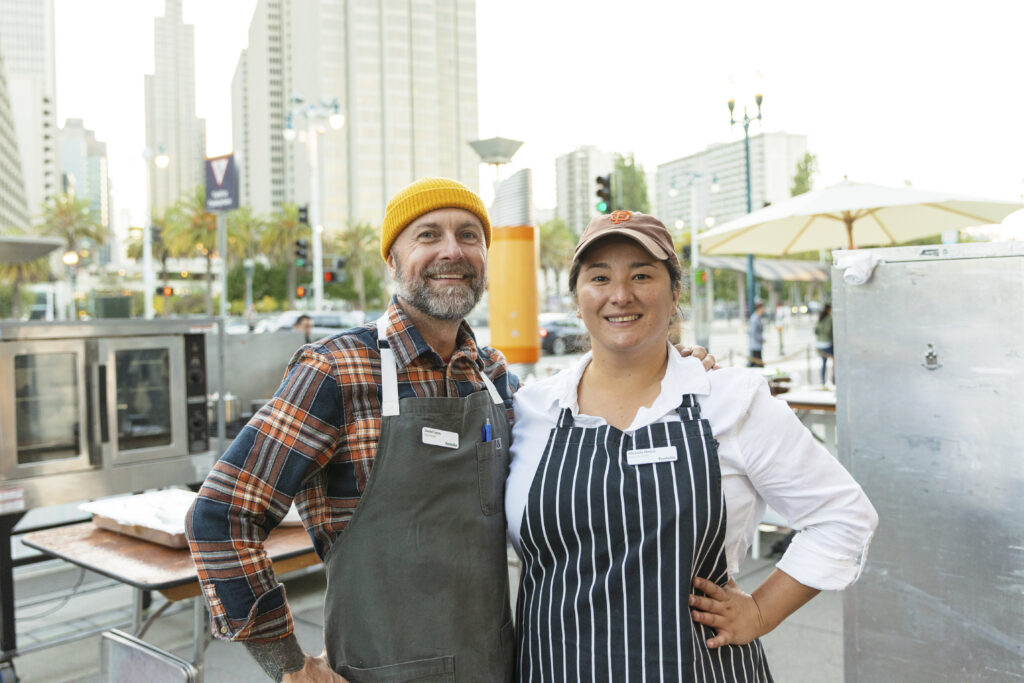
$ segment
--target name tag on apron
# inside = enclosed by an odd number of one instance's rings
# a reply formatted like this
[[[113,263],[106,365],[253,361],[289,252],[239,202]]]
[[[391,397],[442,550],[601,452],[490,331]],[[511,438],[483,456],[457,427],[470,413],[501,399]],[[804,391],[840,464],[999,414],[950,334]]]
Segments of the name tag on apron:
[[[459,433],[426,427],[422,427],[422,440],[423,444],[434,445],[454,449],[459,448]]]
[[[665,462],[672,462],[677,460],[677,449],[672,446],[665,447],[627,450],[626,455],[628,465],[634,465],[653,464]]]

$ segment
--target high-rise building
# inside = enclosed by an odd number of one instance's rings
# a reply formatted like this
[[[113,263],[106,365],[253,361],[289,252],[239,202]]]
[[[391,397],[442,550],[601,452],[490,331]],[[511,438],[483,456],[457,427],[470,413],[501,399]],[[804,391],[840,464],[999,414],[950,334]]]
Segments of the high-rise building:
[[[239,197],[241,205],[253,205],[251,185],[251,169],[246,152],[248,148],[248,136],[251,131],[248,112],[248,89],[247,50],[243,49],[238,60],[231,82],[232,120],[232,132],[233,152],[236,166],[239,176]],[[271,205],[269,204],[260,208],[264,211]]]
[[[4,67],[3,56],[0,52],[0,232],[7,228],[12,227],[21,230],[27,229],[29,225],[28,211],[25,199],[25,190],[21,170],[21,160],[18,150],[18,143],[15,131]]]
[[[283,135],[291,87],[286,63],[292,63],[290,31],[293,9],[313,5],[312,0],[259,0],[249,27],[247,48],[241,52],[231,84],[233,149],[239,174],[241,203],[249,205],[259,213],[267,214],[295,197],[289,192],[292,176],[290,171],[292,160]]]
[[[301,110],[306,105],[337,101],[345,127],[320,133],[317,141],[322,220],[327,229],[338,227],[350,218],[379,222],[389,196],[416,178],[434,174],[454,178],[476,189],[479,183],[479,160],[467,143],[477,138],[476,22],[474,0],[418,0],[412,3],[374,0],[259,0],[250,28],[249,43],[236,69],[233,96],[234,145],[247,175],[248,198],[255,210],[265,213],[287,200],[305,204],[310,194],[309,171]],[[282,134],[289,116],[299,135],[295,142],[286,142]]]
[[[112,222],[112,207],[106,143],[97,140],[94,131],[85,128],[83,119],[67,119],[60,131],[60,162],[63,190],[68,193],[73,193],[77,198],[88,200],[94,218],[108,235],[108,243],[98,249],[96,263],[103,266],[110,261],[111,248],[115,246],[115,235],[111,234]]]
[[[556,217],[563,219],[576,234],[580,234],[593,216],[597,215],[596,177],[613,172],[615,165],[615,155],[592,146],[582,146],[571,152],[556,158]]]
[[[30,217],[39,215],[43,202],[59,192],[59,179],[57,142],[54,31],[54,0],[0,0],[0,51],[3,55],[9,100],[17,142],[26,201]]]
[[[155,19],[154,40],[155,52],[154,73],[145,76],[146,144],[152,155],[167,155],[168,162],[167,168],[157,168],[152,164],[147,164],[149,180],[151,211],[158,212],[173,204],[204,182],[205,134],[205,121],[195,116],[195,84],[194,28],[183,23],[182,0],[165,0],[165,15]]]
[[[656,176],[656,215],[669,226],[679,219],[688,224],[694,219],[703,224],[709,216],[718,225],[746,214],[746,176],[744,143],[742,139],[727,143],[713,145],[698,153],[659,165]],[[769,203],[776,203],[790,198],[790,188],[797,164],[807,151],[807,136],[775,132],[750,136],[751,209],[757,210]]]
[[[494,200],[489,210],[489,217],[493,226],[532,226],[536,225],[533,212],[532,169],[526,168],[517,171],[507,178],[496,184]]]

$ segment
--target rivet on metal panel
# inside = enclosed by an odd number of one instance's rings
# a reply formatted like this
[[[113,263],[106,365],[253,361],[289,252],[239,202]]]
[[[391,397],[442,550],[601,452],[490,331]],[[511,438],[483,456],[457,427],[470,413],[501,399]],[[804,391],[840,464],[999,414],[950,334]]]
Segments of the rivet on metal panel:
[[[922,366],[930,370],[934,370],[942,367],[942,364],[939,362],[937,353],[935,351],[933,344],[928,344],[928,346]]]

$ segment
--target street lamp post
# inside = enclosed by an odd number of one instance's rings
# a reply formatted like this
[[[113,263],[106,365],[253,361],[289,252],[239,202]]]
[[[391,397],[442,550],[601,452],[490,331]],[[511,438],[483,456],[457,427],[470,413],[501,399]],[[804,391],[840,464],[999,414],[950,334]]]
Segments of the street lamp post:
[[[698,202],[698,183],[703,176],[700,172],[690,171],[684,175],[690,191],[690,281],[691,304],[693,325],[696,344],[709,348],[710,326],[710,316],[708,312],[708,301],[703,283],[699,278],[700,258],[698,236],[700,229]],[[711,192],[718,192],[717,176],[713,174],[711,182]],[[673,179],[672,187],[669,191],[670,196],[678,195],[678,190]],[[676,223],[677,230],[685,229],[686,222],[680,219]],[[705,221],[710,228],[713,224],[714,218],[708,217]]]
[[[155,290],[155,281],[153,268],[152,237],[152,206],[153,196],[149,175],[151,171],[150,162],[159,169],[166,169],[169,164],[169,156],[164,153],[162,148],[155,152],[147,148],[142,155],[147,167],[147,199],[143,232],[143,289],[144,315],[145,319],[154,319],[155,311],[153,303],[153,294]]]
[[[298,138],[294,125],[296,119],[301,119],[305,129],[305,139],[310,175],[309,204],[309,215],[312,238],[312,282],[314,310],[321,310],[323,306],[324,283],[323,278],[323,227],[321,210],[319,167],[319,135],[328,129],[339,130],[344,124],[344,117],[339,111],[339,104],[337,99],[305,104],[303,96],[292,95],[292,107],[287,116],[284,136],[289,142]]]
[[[753,118],[748,115],[747,107],[744,106],[742,123],[744,132],[745,172],[746,214],[752,213],[751,165],[750,160],[749,128],[751,122],[755,120],[762,120],[761,106],[763,101],[763,94],[755,94],[755,100],[758,114]],[[747,254],[747,273],[746,277],[747,291],[747,316],[753,311],[753,302],[755,297],[754,260],[753,254]],[[738,121],[734,118],[735,100],[730,98],[728,105],[730,116],[730,126],[735,125]]]

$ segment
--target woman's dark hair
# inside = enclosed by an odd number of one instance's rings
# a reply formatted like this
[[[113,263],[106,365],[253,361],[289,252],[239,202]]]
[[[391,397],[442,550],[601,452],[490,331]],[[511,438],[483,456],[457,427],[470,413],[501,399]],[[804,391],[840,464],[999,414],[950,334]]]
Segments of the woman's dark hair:
[[[660,261],[666,268],[670,277],[670,286],[674,289],[680,288],[682,280],[682,269],[678,259],[668,258]],[[577,291],[577,282],[584,258],[587,252],[595,245],[601,243],[601,239],[587,248],[578,258],[574,259],[569,275],[569,286],[570,292],[575,298]]]
[[[818,320],[819,322],[823,320],[830,315],[832,309],[831,304],[825,303],[822,307],[821,311],[820,311]]]

